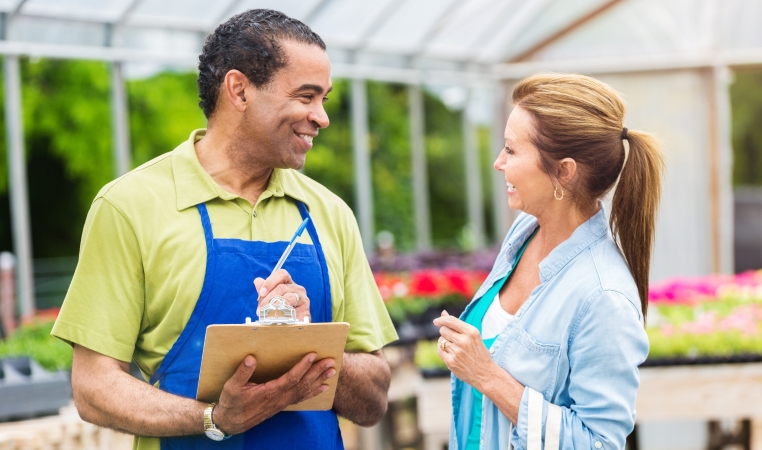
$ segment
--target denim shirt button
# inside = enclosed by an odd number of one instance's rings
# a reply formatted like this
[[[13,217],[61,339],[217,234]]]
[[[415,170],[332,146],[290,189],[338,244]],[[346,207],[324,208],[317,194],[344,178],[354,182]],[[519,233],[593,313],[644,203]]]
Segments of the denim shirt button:
[[[596,449],[600,449],[602,446],[601,442],[600,441],[596,441],[594,445]]]
[[[493,355],[494,355],[495,351],[494,347],[492,347],[491,349],[490,347],[489,353]]]

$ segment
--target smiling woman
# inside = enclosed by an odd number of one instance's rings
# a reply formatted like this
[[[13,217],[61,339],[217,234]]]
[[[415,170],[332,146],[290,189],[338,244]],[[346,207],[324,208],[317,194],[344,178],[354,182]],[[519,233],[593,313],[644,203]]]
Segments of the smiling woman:
[[[625,439],[633,429],[639,365],[646,359],[649,344],[643,328],[646,310],[649,261],[660,192],[662,164],[661,153],[652,136],[623,128],[624,105],[615,91],[603,83],[582,75],[548,74],[526,78],[513,90],[514,107],[505,129],[505,146],[493,166],[505,174],[509,206],[522,212],[510,230],[493,269],[460,320],[445,314],[433,322],[440,327],[439,354],[453,374],[453,415],[450,449],[541,449],[579,449],[624,448]],[[609,231],[601,198],[616,185]]]

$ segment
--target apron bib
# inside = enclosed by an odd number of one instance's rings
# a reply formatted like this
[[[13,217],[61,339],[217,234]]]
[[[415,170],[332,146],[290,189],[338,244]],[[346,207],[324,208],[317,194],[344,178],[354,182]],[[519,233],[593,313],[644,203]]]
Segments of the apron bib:
[[[258,277],[266,279],[288,245],[287,241],[269,243],[236,239],[215,239],[205,204],[197,205],[201,217],[207,248],[206,272],[201,292],[189,321],[149,382],[153,385],[158,381],[161,390],[188,398],[195,398],[197,388],[206,328],[210,324],[242,324],[246,317],[257,318],[257,293],[252,280]],[[203,435],[161,439],[161,449],[277,449],[306,448],[322,450],[344,450],[335,412],[330,411],[296,411],[280,412],[244,433],[236,435],[225,441],[215,442]],[[332,322],[332,307],[327,264],[312,219],[306,226],[313,244],[296,243],[283,268],[288,271],[295,283],[304,287],[310,300],[311,322]],[[306,205],[296,202],[303,220],[309,216]]]

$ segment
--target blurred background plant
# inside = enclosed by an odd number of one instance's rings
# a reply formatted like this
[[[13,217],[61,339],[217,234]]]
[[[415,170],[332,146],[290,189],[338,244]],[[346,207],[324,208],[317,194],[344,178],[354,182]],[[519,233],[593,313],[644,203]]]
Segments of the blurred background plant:
[[[40,311],[33,319],[23,324],[10,336],[0,342],[0,359],[8,357],[27,356],[33,359],[45,369],[49,371],[70,370],[72,362],[72,348],[67,344],[51,336],[50,333],[59,309],[54,308],[49,310]]]

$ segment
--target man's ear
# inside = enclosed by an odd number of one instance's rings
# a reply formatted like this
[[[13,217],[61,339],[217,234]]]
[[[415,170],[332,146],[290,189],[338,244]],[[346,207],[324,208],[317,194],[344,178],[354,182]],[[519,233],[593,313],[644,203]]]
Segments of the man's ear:
[[[244,112],[251,103],[251,99],[247,97],[247,88],[250,87],[250,83],[247,77],[241,72],[238,70],[234,69],[227,72],[222,84],[223,96],[238,112]],[[248,89],[249,93],[252,89]]]
[[[576,161],[571,158],[565,158],[559,161],[557,179],[562,186],[568,185],[574,178],[577,168]]]

